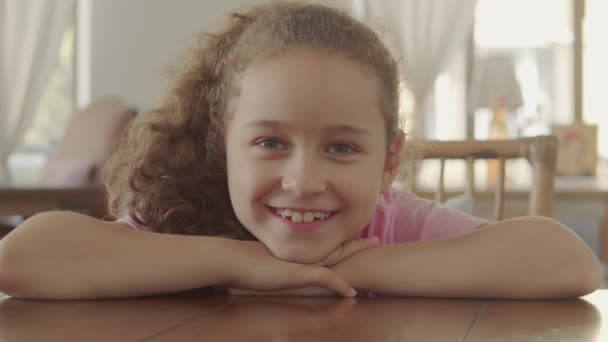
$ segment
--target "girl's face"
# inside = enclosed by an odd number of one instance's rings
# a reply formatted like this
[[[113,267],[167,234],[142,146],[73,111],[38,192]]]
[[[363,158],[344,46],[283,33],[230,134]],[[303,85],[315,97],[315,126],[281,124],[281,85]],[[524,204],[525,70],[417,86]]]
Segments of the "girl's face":
[[[341,56],[311,49],[298,49],[252,64],[242,73],[238,84],[240,92],[232,105],[227,124],[226,140],[228,181],[231,201],[239,221],[278,258],[295,262],[310,263],[320,261],[342,243],[353,238],[366,227],[375,211],[379,193],[389,187],[392,180],[385,167],[387,152],[385,124],[380,107],[380,87],[375,76],[359,64]]]

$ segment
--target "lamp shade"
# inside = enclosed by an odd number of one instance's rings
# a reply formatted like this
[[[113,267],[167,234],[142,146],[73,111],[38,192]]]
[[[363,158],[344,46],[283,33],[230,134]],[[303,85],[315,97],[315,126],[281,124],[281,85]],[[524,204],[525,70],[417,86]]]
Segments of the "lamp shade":
[[[511,111],[523,105],[523,101],[520,84],[517,79],[514,65],[512,59],[506,56],[493,55],[478,59],[474,67],[473,78],[470,93],[470,104],[472,109],[483,108],[492,108],[497,100],[501,99],[505,109]]]

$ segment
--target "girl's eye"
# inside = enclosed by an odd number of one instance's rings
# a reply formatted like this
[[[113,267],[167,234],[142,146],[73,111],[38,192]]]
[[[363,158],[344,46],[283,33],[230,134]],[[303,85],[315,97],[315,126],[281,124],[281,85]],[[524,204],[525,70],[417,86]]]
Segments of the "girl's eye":
[[[330,153],[345,154],[349,154],[353,153],[357,151],[356,147],[351,144],[343,143],[337,143],[332,145],[331,145],[328,150]]]
[[[278,140],[279,139],[270,138],[266,138],[257,141],[256,144],[264,149],[277,150],[283,150],[286,148],[283,143]]]

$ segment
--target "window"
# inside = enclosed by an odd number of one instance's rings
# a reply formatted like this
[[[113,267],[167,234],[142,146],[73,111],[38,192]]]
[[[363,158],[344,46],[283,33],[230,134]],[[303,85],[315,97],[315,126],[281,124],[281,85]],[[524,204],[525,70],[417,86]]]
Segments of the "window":
[[[552,124],[569,124],[574,118],[573,109],[573,54],[574,44],[572,0],[478,0],[475,14],[473,67],[479,69],[484,60],[495,55],[505,59],[513,66],[523,105],[507,114],[508,133],[511,137],[550,134]],[[466,95],[466,48],[462,49],[437,78],[433,93],[426,99],[430,101],[425,114],[425,134],[427,138],[443,140],[465,138],[467,115],[465,111]],[[527,184],[532,177],[526,161],[508,161],[508,173],[518,177],[506,177],[507,187],[517,187]],[[479,139],[487,139],[492,113],[487,107],[474,110],[474,125],[472,134]],[[446,179],[456,180],[455,188],[462,187],[465,177],[465,163],[452,162],[446,168]],[[482,187],[485,182],[487,169],[485,161],[478,161],[475,165],[476,182]],[[436,166],[429,165],[425,174],[431,174]],[[595,0],[594,2],[605,4],[605,0]],[[471,84],[470,92],[474,91],[475,85]],[[473,94],[468,93],[470,101]],[[606,58],[597,57],[599,61]]]
[[[51,73],[46,87],[33,118],[31,126],[26,133],[22,144],[18,149],[9,159],[9,166],[15,183],[27,183],[36,180],[38,169],[46,159],[46,155],[56,149],[62,137],[67,121],[75,108],[75,79],[74,75],[75,63],[75,30],[72,25],[63,35],[58,51],[57,63]]]
[[[62,136],[67,120],[74,110],[75,106],[74,75],[74,28],[70,27],[64,34],[58,50],[58,60],[51,74],[45,91],[38,106],[31,126],[27,132],[23,144],[23,150],[36,152],[40,151],[47,152],[52,151],[58,144]]]
[[[511,60],[514,67],[524,105],[509,114],[510,136],[526,136],[550,133],[551,124],[569,124],[574,118],[573,109],[573,82],[572,78],[573,62],[573,41],[572,0],[513,0],[509,1],[495,0],[479,0],[476,13],[475,40],[476,61],[480,62],[488,56],[500,56]],[[486,112],[476,113],[475,137],[487,139],[487,129],[489,125],[490,113]]]
[[[608,159],[608,137],[606,133],[608,129],[608,115],[606,115],[606,104],[604,101],[606,97],[604,87],[608,73],[608,49],[605,43],[605,33],[608,29],[608,3],[604,0],[586,0],[585,19],[583,26],[583,63],[584,67],[583,76],[583,118],[586,123],[598,125],[598,148],[599,156],[604,159]]]

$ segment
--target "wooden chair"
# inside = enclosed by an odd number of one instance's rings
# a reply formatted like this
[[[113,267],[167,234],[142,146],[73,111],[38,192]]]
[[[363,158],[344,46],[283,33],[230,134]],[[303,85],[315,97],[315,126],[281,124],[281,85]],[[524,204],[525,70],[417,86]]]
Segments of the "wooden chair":
[[[498,177],[494,194],[494,219],[501,220],[504,216],[505,182],[505,160],[510,159],[525,158],[530,162],[532,169],[532,181],[529,198],[529,215],[552,216],[552,210],[554,183],[554,175],[557,155],[558,141],[555,136],[538,136],[532,137],[504,140],[491,140],[483,141],[475,140],[453,141],[428,141],[425,148],[421,152],[421,159],[439,159],[440,163],[439,176],[434,198],[440,202],[444,202],[446,193],[444,177],[445,169],[445,161],[451,159],[462,159],[467,161],[466,183],[464,192],[466,196],[474,197],[475,191],[474,170],[473,166],[476,159],[498,159]],[[410,191],[417,192],[415,175],[416,167],[416,160],[409,162],[407,169],[406,184]]]

